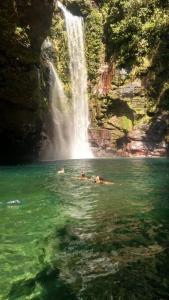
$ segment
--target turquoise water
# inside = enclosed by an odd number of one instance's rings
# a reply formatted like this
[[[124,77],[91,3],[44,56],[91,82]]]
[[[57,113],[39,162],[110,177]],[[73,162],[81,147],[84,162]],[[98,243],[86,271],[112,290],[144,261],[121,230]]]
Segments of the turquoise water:
[[[73,160],[53,163],[0,168],[0,293],[0,299],[19,300],[23,299],[62,300],[81,299],[90,300],[139,299],[144,300],[153,299],[169,299],[169,159],[123,159]],[[113,185],[99,185],[90,180],[79,180],[75,177],[83,170],[88,176],[100,175],[113,182]],[[64,175],[57,174],[57,170],[64,166],[66,171]]]

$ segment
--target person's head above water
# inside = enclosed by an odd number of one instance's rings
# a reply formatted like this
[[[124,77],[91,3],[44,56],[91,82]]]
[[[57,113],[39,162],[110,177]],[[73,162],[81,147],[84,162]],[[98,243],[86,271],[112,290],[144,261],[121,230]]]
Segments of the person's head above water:
[[[61,168],[58,172],[59,174],[63,174],[64,172],[64,168]]]
[[[95,179],[95,183],[99,183],[104,182],[104,179],[102,177],[98,176],[96,176]]]
[[[81,175],[82,179],[83,178],[87,176],[85,174],[82,170]]]
[[[113,182],[105,180],[103,177],[97,176],[95,178],[95,183],[102,184],[108,184],[106,185],[110,184],[113,184]]]

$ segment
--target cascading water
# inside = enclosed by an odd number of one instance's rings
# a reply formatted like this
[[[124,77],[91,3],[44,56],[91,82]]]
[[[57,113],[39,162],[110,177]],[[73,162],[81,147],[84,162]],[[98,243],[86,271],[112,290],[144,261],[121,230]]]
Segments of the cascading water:
[[[46,123],[46,127],[45,132],[47,133],[47,137],[44,142],[41,149],[40,157],[44,160],[71,159],[72,145],[71,135],[72,129],[72,119],[70,113],[71,107],[70,109],[70,104],[64,92],[63,85],[58,75],[53,63],[49,60],[51,49],[52,51],[52,45],[49,39],[50,38],[46,38],[42,45],[41,49],[42,55],[46,62],[48,66],[49,72],[49,93],[50,113],[50,117],[47,118]]]
[[[49,75],[50,79],[50,88],[49,92],[50,92],[49,96],[50,104],[50,119],[48,125],[48,140],[46,145],[44,145],[44,150],[42,150],[42,156],[41,154],[43,160],[51,160],[64,159],[71,158],[72,145],[71,136],[72,128],[71,123],[69,103],[67,98],[64,92],[63,86],[58,76],[55,68],[52,62],[48,61],[48,65],[50,73]]]
[[[63,12],[65,17],[67,33],[68,41],[69,55],[70,61],[69,66],[71,78],[72,90],[73,110],[73,114],[72,149],[71,158],[79,159],[80,158],[92,158],[93,156],[89,146],[88,139],[88,130],[89,120],[88,107],[87,84],[87,76],[85,55],[84,46],[84,41],[83,18],[72,15],[58,0],[58,6]]]
[[[71,123],[69,111],[69,107],[68,100],[64,92],[62,84],[58,76],[55,68],[53,64],[49,61],[48,63],[50,72],[50,83],[51,81],[50,94],[51,111],[52,119],[52,131],[51,144],[48,149],[48,157],[50,157],[50,159],[55,159],[53,160],[60,159],[71,158]]]

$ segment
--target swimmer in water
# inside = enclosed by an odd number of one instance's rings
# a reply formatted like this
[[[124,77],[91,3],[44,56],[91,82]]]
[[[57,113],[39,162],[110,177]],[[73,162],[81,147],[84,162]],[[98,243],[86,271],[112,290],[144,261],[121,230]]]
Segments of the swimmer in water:
[[[98,184],[108,184],[106,185],[110,184],[114,184],[114,183],[109,181],[105,181],[102,177],[98,176],[96,176],[95,179],[95,183]]]
[[[57,173],[60,174],[64,174],[65,172],[64,168],[60,169]]]
[[[89,181],[90,177],[86,176],[86,174],[82,171],[80,175],[81,176],[73,177],[75,179],[83,180],[87,180],[88,179]]]
[[[90,177],[86,176],[86,174],[82,171],[80,176],[79,179],[81,180],[90,179]]]
[[[83,172],[81,172],[80,178],[83,179],[87,178],[86,177],[86,174]]]

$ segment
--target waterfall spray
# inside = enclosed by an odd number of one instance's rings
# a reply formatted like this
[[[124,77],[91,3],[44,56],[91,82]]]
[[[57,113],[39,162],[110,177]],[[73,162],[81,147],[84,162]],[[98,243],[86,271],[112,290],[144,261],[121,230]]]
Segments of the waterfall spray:
[[[69,105],[68,100],[64,92],[63,86],[58,76],[55,68],[52,62],[48,61],[49,68],[50,72],[50,109],[51,119],[52,123],[50,127],[50,132],[49,136],[50,142],[47,149],[46,154],[46,159],[54,160],[61,159],[66,159],[71,158],[71,146],[72,148],[71,133],[72,129],[69,109]]]
[[[50,94],[51,102],[51,110],[54,128],[53,126],[53,137],[54,153],[54,157],[55,159],[59,159],[70,158],[71,146],[70,135],[71,137],[71,129],[68,110],[68,100],[64,92],[64,90],[61,82],[57,74],[56,70],[51,62],[49,62],[51,81],[52,81],[52,85]]]

